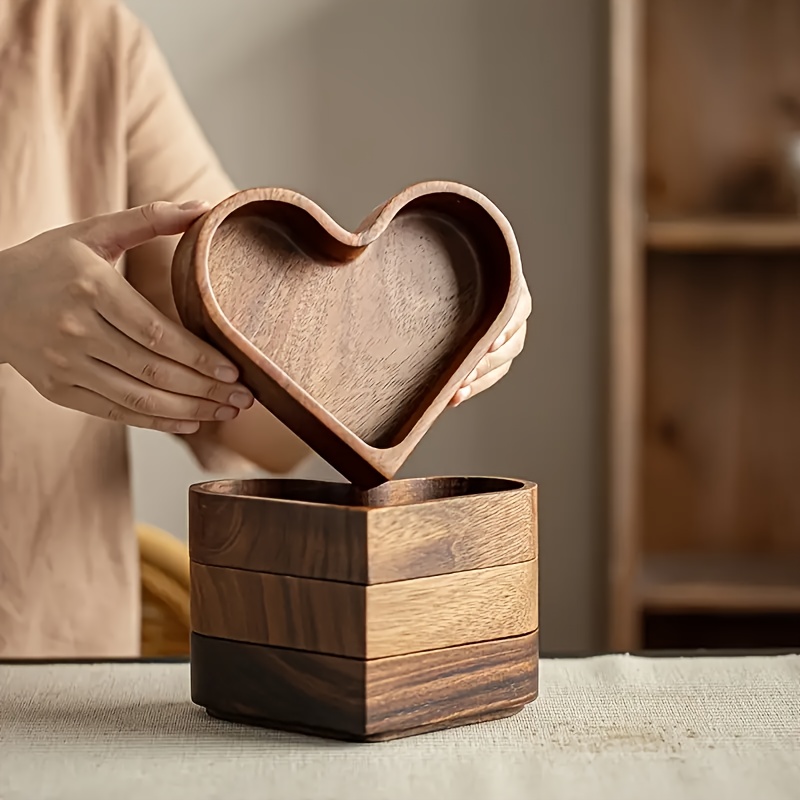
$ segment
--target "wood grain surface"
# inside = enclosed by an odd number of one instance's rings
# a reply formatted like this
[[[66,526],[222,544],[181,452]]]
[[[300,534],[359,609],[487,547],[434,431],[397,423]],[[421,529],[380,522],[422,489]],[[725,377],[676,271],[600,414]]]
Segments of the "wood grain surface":
[[[208,636],[351,657],[373,659],[530,633],[538,628],[538,562],[530,561],[518,564],[368,586],[206,566],[195,563],[191,564],[192,630]]]
[[[367,492],[345,483],[283,479],[233,480],[214,481],[194,486],[189,491],[189,544],[192,561],[208,565],[365,584],[393,581],[503,565],[536,559],[538,550],[537,486],[529,482],[494,478],[445,477],[391,481]]]
[[[753,254],[682,257],[662,253],[651,263],[648,293],[645,442],[643,545],[648,552],[669,552],[800,556],[800,493],[796,484],[800,469],[800,369],[795,368],[800,352],[800,272],[794,256],[773,254],[767,263]]]
[[[787,164],[787,148],[798,130],[800,55],[800,4],[792,0],[649,0],[645,3],[631,2],[646,7],[645,63],[635,65],[645,83],[646,101],[643,106],[646,150],[646,203],[649,216],[669,219],[724,214],[797,214],[798,198]]]
[[[237,193],[213,209],[182,237],[174,259],[173,288],[180,317],[189,329],[213,342],[241,367],[243,377],[260,402],[354,484],[377,485],[394,474],[507,323],[525,284],[514,232],[497,208],[478,192],[458,184],[433,182],[410,187],[374,211],[355,233],[343,230],[321,209],[302,195],[282,189],[255,189]]]
[[[222,719],[352,740],[379,741],[511,715],[535,699],[538,693],[538,631],[523,636],[390,658],[366,661],[192,635],[191,685],[192,701]]]
[[[800,611],[800,558],[783,556],[675,553],[649,556],[643,562],[638,588],[642,603],[648,610],[657,612],[699,614],[710,611],[728,614],[749,614],[753,620],[756,614],[787,614]]]
[[[796,218],[738,217],[728,215],[715,218],[660,220],[648,222],[646,228],[646,242],[651,252],[669,252],[689,255],[701,253],[743,253],[750,252],[765,255],[777,254],[782,256],[800,251],[800,221]]]
[[[538,557],[538,522],[536,486],[527,482],[520,489],[482,494],[469,494],[411,506],[395,505],[369,512],[367,544],[368,583],[381,583],[425,576],[459,572],[531,561]]]
[[[800,430],[796,411],[800,398],[797,247],[800,243],[800,165],[797,160],[800,131],[800,4],[795,0],[614,0],[611,6],[610,227],[611,322],[610,393],[609,648],[624,651],[660,646],[656,639],[666,631],[683,631],[687,642],[698,644],[697,631],[715,641],[714,627],[731,631],[733,611],[751,615],[741,634],[761,627],[754,641],[764,642],[763,631],[777,629],[755,613],[793,607],[798,595],[791,573],[800,553],[800,496],[794,482],[800,468]],[[666,637],[664,647],[680,647],[680,638]]]
[[[643,404],[640,392],[642,381],[643,347],[642,337],[644,288],[646,279],[640,235],[643,214],[641,177],[644,171],[642,118],[644,111],[644,36],[647,7],[641,0],[615,0],[610,4],[611,18],[609,50],[610,65],[609,173],[609,311],[608,496],[609,551],[608,634],[612,648],[627,649],[636,629],[637,617],[632,603],[636,566],[637,538],[641,530],[639,494],[641,467],[640,425]]]

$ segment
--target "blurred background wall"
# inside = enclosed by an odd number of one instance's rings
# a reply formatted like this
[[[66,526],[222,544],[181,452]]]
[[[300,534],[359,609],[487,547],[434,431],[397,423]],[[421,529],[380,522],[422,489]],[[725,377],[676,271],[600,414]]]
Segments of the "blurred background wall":
[[[499,386],[448,413],[431,429],[401,475],[491,474],[532,479],[540,484],[541,590],[542,647],[548,651],[577,652],[600,646],[604,596],[605,250],[606,4],[588,0],[242,0],[230,4],[209,0],[127,0],[130,7],[153,30],[193,110],[228,171],[239,186],[282,185],[309,194],[345,226],[354,226],[375,206],[409,183],[440,176],[475,185],[499,205],[516,229],[535,304],[526,351]],[[137,517],[185,537],[187,485],[204,477],[179,445],[162,435],[131,431]],[[301,474],[338,477],[316,460]]]

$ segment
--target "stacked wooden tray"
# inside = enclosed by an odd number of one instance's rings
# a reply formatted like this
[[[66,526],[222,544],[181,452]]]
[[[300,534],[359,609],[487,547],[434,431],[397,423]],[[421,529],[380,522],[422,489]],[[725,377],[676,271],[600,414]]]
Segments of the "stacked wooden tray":
[[[435,182],[413,186],[376,210],[355,233],[346,232],[308,198],[282,189],[259,189],[238,193],[207,213],[182,239],[174,261],[173,286],[183,324],[227,354],[239,366],[255,397],[352,483],[295,480],[213,481],[190,488],[190,539],[192,598],[192,699],[212,714],[226,719],[364,741],[388,739],[512,714],[537,697],[538,625],[537,495],[534,483],[502,478],[458,477],[391,480],[510,319],[524,283],[519,256],[510,224],[484,196],[461,184]]]
[[[287,480],[219,481],[192,487],[190,509],[192,608],[192,692],[194,700],[218,717],[303,730],[344,738],[378,740],[512,714],[535,698],[537,685],[537,531],[535,486],[519,480],[442,478],[395,481],[365,493],[347,484]]]

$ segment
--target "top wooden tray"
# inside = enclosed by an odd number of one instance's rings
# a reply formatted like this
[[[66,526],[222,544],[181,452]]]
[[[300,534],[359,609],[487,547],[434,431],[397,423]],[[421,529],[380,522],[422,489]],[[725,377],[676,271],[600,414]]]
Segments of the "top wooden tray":
[[[173,290],[183,325],[214,344],[240,367],[242,378],[260,402],[348,480],[365,487],[391,479],[508,322],[522,290],[523,277],[517,244],[509,222],[489,200],[469,187],[449,182],[426,182],[408,188],[374,211],[354,233],[345,230],[309,198],[285,189],[259,188],[238,192],[202,216],[180,240],[173,263]]]

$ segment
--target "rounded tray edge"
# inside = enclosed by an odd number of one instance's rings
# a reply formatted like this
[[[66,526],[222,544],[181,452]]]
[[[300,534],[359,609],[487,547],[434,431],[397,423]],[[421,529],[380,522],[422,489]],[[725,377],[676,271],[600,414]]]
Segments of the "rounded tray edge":
[[[425,477],[408,478],[389,481],[369,489],[362,489],[350,483],[324,480],[296,478],[224,478],[194,483],[189,486],[189,496],[223,498],[239,501],[281,503],[367,510],[425,505],[468,497],[485,497],[538,491],[538,484],[531,480],[494,476],[468,475],[440,475]],[[428,496],[414,496],[413,489],[420,486],[438,486],[452,481],[457,485],[466,485],[467,490]],[[312,492],[330,493],[329,497],[312,497]],[[479,488],[482,481],[487,488]],[[475,485],[475,489],[469,490],[469,485]]]

